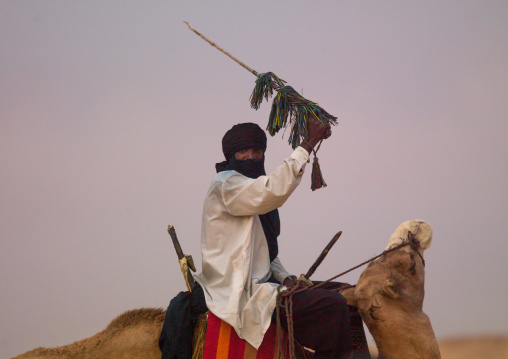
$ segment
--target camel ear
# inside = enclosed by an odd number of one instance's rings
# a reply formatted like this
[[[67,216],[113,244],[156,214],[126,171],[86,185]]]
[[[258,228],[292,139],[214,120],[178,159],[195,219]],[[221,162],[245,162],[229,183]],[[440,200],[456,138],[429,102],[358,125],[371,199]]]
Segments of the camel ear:
[[[382,290],[382,293],[387,296],[392,298],[395,299],[399,298],[400,296],[397,290],[397,286],[396,282],[392,279],[386,279],[384,283]]]
[[[419,221],[419,230],[416,234],[417,238],[419,241],[422,249],[425,250],[429,248],[432,242],[433,232],[432,228],[427,222],[423,221]]]

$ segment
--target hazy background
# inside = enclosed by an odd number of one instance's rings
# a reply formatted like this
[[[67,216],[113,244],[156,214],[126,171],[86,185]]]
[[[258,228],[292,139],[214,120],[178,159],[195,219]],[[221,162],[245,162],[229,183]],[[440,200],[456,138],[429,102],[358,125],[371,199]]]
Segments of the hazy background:
[[[97,333],[122,311],[142,307],[164,307],[185,286],[166,227],[174,224],[185,252],[193,255],[200,271],[199,239],[202,201],[214,173],[214,163],[222,160],[220,141],[225,131],[238,122],[252,121],[266,127],[270,106],[266,101],[258,112],[250,108],[249,99],[256,78],[188,30],[183,19],[259,72],[273,71],[308,98],[338,117],[339,125],[322,147],[319,156],[328,188],[310,191],[310,166],[300,187],[282,208],[281,259],[293,274],[305,272],[334,234],[341,229],[344,234],[313,278],[327,279],[383,251],[393,230],[404,220],[422,218],[434,227],[434,243],[426,253],[426,296],[424,306],[438,338],[467,334],[508,334],[507,240],[508,176],[506,136],[508,132],[508,3],[504,1],[393,1],[264,1],[250,2],[0,1],[0,357],[5,358],[39,346],[61,346]],[[283,133],[269,139],[266,168],[271,171],[292,152]],[[341,280],[356,283],[361,269]]]

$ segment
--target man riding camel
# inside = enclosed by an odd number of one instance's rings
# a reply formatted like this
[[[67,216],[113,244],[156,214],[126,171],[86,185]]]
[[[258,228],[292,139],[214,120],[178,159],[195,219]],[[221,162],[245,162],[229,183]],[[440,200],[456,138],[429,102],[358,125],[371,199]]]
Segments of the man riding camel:
[[[278,256],[277,238],[280,232],[278,208],[282,206],[301,181],[309,155],[317,144],[331,135],[330,125],[323,126],[310,115],[307,130],[308,137],[275,171],[267,175],[264,168],[265,153],[267,141],[265,133],[257,124],[244,123],[233,126],[221,140],[225,161],[216,164],[217,175],[213,180],[205,198],[203,209],[201,239],[202,261],[202,273],[194,277],[203,289],[207,307],[215,315],[231,325],[239,336],[256,348],[260,346],[264,335],[274,317],[278,286],[283,283],[288,289],[296,285],[296,277],[289,274],[284,268]],[[328,289],[335,284],[330,284],[322,288],[296,293],[293,297],[293,312],[294,338],[302,345],[315,350],[314,358],[347,358],[352,350],[352,343],[349,322],[349,311],[344,296]],[[281,322],[287,332],[286,313],[281,307]]]

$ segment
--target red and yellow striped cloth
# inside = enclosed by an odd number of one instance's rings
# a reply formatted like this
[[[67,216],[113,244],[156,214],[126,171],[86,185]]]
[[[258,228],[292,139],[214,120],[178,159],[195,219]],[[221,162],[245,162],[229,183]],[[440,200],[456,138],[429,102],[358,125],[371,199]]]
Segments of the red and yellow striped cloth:
[[[239,338],[234,329],[228,324],[209,312],[204,354],[203,359],[274,359],[278,358],[279,347],[277,342],[276,325],[272,323],[265,335],[261,345],[257,350],[244,340]]]

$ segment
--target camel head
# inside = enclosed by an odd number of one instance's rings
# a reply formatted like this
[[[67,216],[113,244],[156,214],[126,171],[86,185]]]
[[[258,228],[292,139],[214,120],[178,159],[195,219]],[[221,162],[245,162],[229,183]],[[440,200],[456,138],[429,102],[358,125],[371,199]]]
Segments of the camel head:
[[[374,339],[379,350],[380,357],[394,359],[436,359],[440,358],[438,345],[429,318],[422,310],[424,297],[425,265],[423,258],[423,251],[430,247],[432,239],[432,227],[423,220],[415,220],[405,222],[398,226],[390,238],[386,250],[393,248],[410,239],[418,242],[419,246],[405,246],[386,254],[371,262],[361,275],[354,291],[347,298],[349,304],[356,305],[363,319]]]
[[[414,237],[420,244],[421,253],[422,252],[430,247],[432,240],[432,236],[433,232],[432,228],[428,223],[423,220],[410,220],[412,221],[407,221],[399,225],[395,231],[390,237],[388,245],[385,250],[387,250],[400,244],[405,240],[407,240],[410,232]]]

